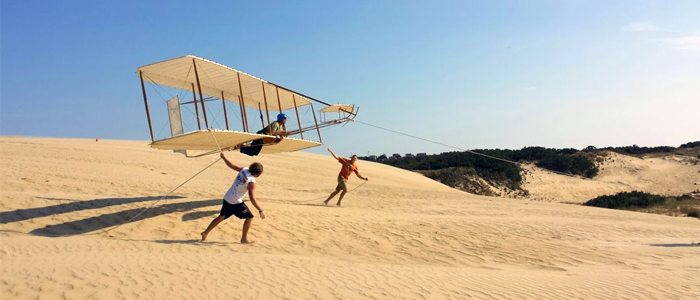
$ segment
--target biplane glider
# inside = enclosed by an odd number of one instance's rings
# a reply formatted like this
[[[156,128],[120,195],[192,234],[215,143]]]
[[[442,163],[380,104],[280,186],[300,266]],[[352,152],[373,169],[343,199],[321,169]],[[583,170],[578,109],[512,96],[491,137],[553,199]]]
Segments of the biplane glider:
[[[296,151],[321,145],[322,141],[320,129],[326,127],[340,124],[351,121],[355,118],[359,109],[353,105],[339,104],[333,105],[271,82],[206,59],[187,55],[139,67],[137,71],[141,81],[141,86],[151,139],[150,146],[157,149],[172,150],[194,157],[215,153],[221,150],[244,150],[254,144],[263,146],[259,153],[275,153]],[[163,98],[161,91],[169,90],[179,94],[165,101],[165,105],[157,107],[167,115],[171,133],[163,137],[155,138],[146,85],[155,85],[154,89]],[[287,121],[284,130],[289,134],[285,137],[262,134],[252,128],[249,123],[256,113],[260,115],[260,129],[270,125],[270,114],[284,113],[290,116],[296,116],[296,124]],[[312,113],[314,123],[304,120],[303,108]],[[319,120],[314,109],[314,103],[321,104]],[[188,155],[187,150],[204,152],[193,156]],[[192,101],[180,101],[191,93]],[[314,131],[318,140],[308,138]],[[184,120],[192,121],[190,125],[186,127]]]

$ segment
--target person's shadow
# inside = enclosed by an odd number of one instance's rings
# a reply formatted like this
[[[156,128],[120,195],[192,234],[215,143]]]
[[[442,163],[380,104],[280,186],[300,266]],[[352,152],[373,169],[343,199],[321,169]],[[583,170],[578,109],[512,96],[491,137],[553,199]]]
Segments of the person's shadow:
[[[180,196],[149,196],[147,197],[121,198],[108,198],[79,201],[73,201],[61,204],[35,208],[21,209],[10,211],[0,212],[0,222],[5,224],[53,215],[91,209],[97,209],[110,206],[150,201],[185,198]],[[53,198],[43,198],[47,200],[57,200]],[[68,199],[60,199],[62,200],[71,201]]]
[[[30,233],[37,236],[56,237],[78,235],[92,232],[123,224],[131,223],[175,212],[182,212],[204,207],[220,205],[222,200],[220,199],[214,199],[210,200],[205,200],[162,204],[148,209],[142,213],[145,207],[131,209],[113,213],[104,214],[80,220],[72,221],[54,225],[48,225],[42,228],[34,229]],[[133,199],[150,199],[154,198],[158,199],[161,197],[143,197]],[[98,201],[99,199],[90,201]]]
[[[182,221],[190,221],[202,218],[213,216],[218,214],[220,212],[217,210],[213,210],[211,211],[197,211],[185,213],[182,217]]]

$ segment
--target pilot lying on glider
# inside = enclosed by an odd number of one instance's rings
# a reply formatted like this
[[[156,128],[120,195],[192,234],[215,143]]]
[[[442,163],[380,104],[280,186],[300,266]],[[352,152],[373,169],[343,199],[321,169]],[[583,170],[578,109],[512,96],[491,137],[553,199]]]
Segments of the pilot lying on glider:
[[[264,144],[271,143],[279,142],[282,138],[288,135],[287,131],[283,129],[285,129],[285,124],[287,120],[286,114],[282,113],[277,115],[277,121],[273,122],[264,128],[255,133],[275,136],[277,137],[274,141],[269,141],[266,139],[257,139],[251,142],[250,146],[245,146],[240,149],[241,152],[250,156],[255,156],[259,154]]]
[[[260,134],[264,134],[282,137],[287,136],[287,132],[285,130],[285,126],[287,119],[286,114],[282,113],[277,115],[277,121],[273,122],[256,133]]]

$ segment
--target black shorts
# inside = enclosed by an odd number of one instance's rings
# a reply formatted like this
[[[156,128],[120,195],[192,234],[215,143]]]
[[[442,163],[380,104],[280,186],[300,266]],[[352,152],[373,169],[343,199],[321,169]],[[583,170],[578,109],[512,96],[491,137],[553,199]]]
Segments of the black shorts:
[[[224,200],[221,207],[220,216],[224,216],[224,219],[228,219],[232,215],[234,215],[240,219],[250,219],[254,217],[248,208],[244,203],[232,204]]]

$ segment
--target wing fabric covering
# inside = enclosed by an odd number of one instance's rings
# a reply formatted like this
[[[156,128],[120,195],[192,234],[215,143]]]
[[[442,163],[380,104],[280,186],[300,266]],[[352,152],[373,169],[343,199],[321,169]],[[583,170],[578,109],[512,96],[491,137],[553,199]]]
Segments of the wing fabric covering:
[[[232,149],[249,147],[247,143],[256,140],[263,140],[263,146],[259,153],[272,153],[291,152],[322,145],[318,142],[291,138],[283,138],[280,140],[274,136],[235,131],[221,130],[199,130],[152,142],[150,147],[163,150],[176,150],[180,149],[209,151],[223,149]]]

